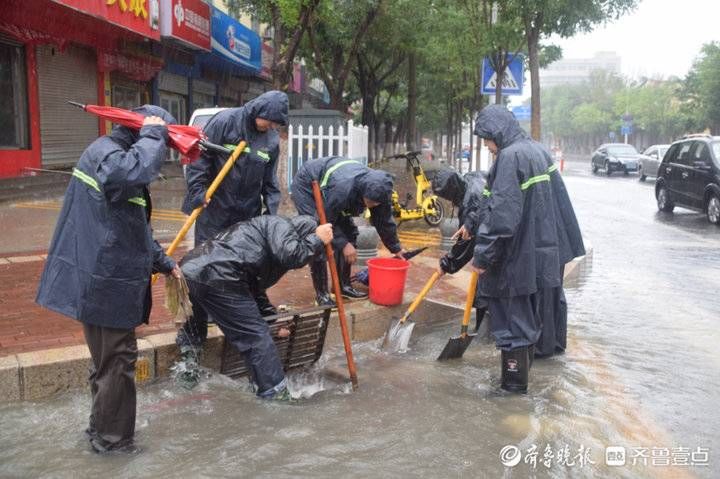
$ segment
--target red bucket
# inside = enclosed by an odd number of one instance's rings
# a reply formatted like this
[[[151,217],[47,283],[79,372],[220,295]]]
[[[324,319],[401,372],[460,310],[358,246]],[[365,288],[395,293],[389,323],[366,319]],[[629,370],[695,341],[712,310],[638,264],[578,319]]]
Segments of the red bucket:
[[[381,305],[390,306],[398,305],[402,303],[405,284],[407,275],[407,271],[410,265],[408,261],[397,258],[374,258],[367,261],[369,277],[369,298],[373,303]]]

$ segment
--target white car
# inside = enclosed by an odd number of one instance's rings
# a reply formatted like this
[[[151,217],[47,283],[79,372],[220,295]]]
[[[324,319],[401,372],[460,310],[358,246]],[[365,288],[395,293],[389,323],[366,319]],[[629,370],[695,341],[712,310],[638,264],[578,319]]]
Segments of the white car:
[[[217,113],[228,108],[214,107],[216,108],[203,108],[195,110],[193,112],[187,125],[196,126],[202,129],[209,120],[213,116]],[[186,163],[183,166],[183,174],[185,174],[186,168]]]
[[[658,168],[667,150],[669,149],[670,145],[664,144],[660,144],[656,145],[653,145],[647,148],[641,155],[639,159],[639,167],[638,171],[639,175],[639,179],[641,182],[645,181],[648,176],[657,177]]]

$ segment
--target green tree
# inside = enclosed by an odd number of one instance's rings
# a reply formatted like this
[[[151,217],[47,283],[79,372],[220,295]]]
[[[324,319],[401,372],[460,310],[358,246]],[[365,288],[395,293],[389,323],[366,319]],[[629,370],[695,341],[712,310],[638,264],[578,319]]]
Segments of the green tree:
[[[256,16],[261,22],[269,24],[272,29],[273,56],[271,70],[273,88],[287,91],[292,80],[295,59],[300,47],[303,36],[315,12],[323,0],[224,0],[231,14],[238,15],[243,12]]]
[[[514,9],[523,23],[528,55],[528,63],[531,80],[531,136],[537,140],[541,138],[541,113],[539,73],[541,52],[540,41],[545,37],[556,34],[566,38],[574,35],[578,32],[585,32],[590,31],[598,24],[617,18],[636,7],[640,0],[513,0]]]
[[[345,112],[348,105],[345,100],[346,85],[352,69],[357,59],[357,54],[370,27],[381,11],[385,0],[370,0],[364,1],[345,0],[326,3],[316,10],[313,20],[307,31],[309,50],[306,56],[311,57],[316,71],[329,91],[332,108]]]
[[[692,67],[685,80],[684,96],[688,103],[685,108],[685,112],[694,112],[696,118],[695,127],[704,128],[709,128],[711,132],[716,134],[720,133],[720,42],[711,42],[703,46],[699,55],[694,62]]]

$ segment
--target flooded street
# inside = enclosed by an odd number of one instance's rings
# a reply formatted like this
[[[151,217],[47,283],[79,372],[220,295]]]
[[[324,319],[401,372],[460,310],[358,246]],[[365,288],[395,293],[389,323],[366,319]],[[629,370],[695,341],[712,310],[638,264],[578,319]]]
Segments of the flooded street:
[[[435,360],[450,336],[458,334],[459,317],[432,328],[417,324],[408,354],[391,356],[379,350],[381,340],[354,345],[361,388],[354,394],[327,371],[345,371],[342,349],[329,349],[314,370],[292,376],[293,389],[305,396],[295,405],[257,402],[246,385],[217,375],[189,393],[165,381],[139,390],[137,441],[146,451],[135,457],[100,457],[90,452],[83,435],[90,400],[86,394],[69,394],[47,401],[0,406],[0,477],[349,477],[719,477],[720,421],[718,394],[720,390],[719,315],[720,228],[707,224],[704,216],[679,209],[671,217],[657,214],[651,183],[639,183],[636,176],[593,177],[587,165],[573,162],[565,176],[584,234],[595,252],[577,281],[567,285],[570,336],[567,355],[534,362],[527,396],[499,394],[499,354],[487,339],[476,338],[462,360],[442,363]],[[606,447],[625,447],[625,466],[606,466]],[[513,445],[523,454],[519,464],[512,465]],[[504,467],[499,453],[506,448]]]

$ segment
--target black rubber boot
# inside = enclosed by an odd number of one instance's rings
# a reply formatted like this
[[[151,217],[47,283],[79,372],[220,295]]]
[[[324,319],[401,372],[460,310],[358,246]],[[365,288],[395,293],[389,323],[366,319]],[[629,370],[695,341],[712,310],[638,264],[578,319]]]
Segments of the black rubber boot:
[[[328,279],[327,268],[325,262],[313,261],[310,264],[311,275],[316,295],[316,300],[315,302],[317,306],[335,306],[335,303],[328,291]]]
[[[275,315],[278,313],[277,309],[272,305],[265,291],[263,290],[256,294],[254,298],[261,314],[264,317]]]
[[[507,351],[501,350],[501,369],[502,383],[501,388],[507,391],[517,393],[527,393],[529,365],[528,346]]]
[[[351,283],[351,265],[346,262],[343,254],[341,253],[335,256],[342,296],[349,299],[359,299],[368,297],[367,293],[354,289]]]
[[[529,369],[531,369],[533,365],[535,353],[535,345],[533,344],[528,347],[528,355],[529,365]]]

